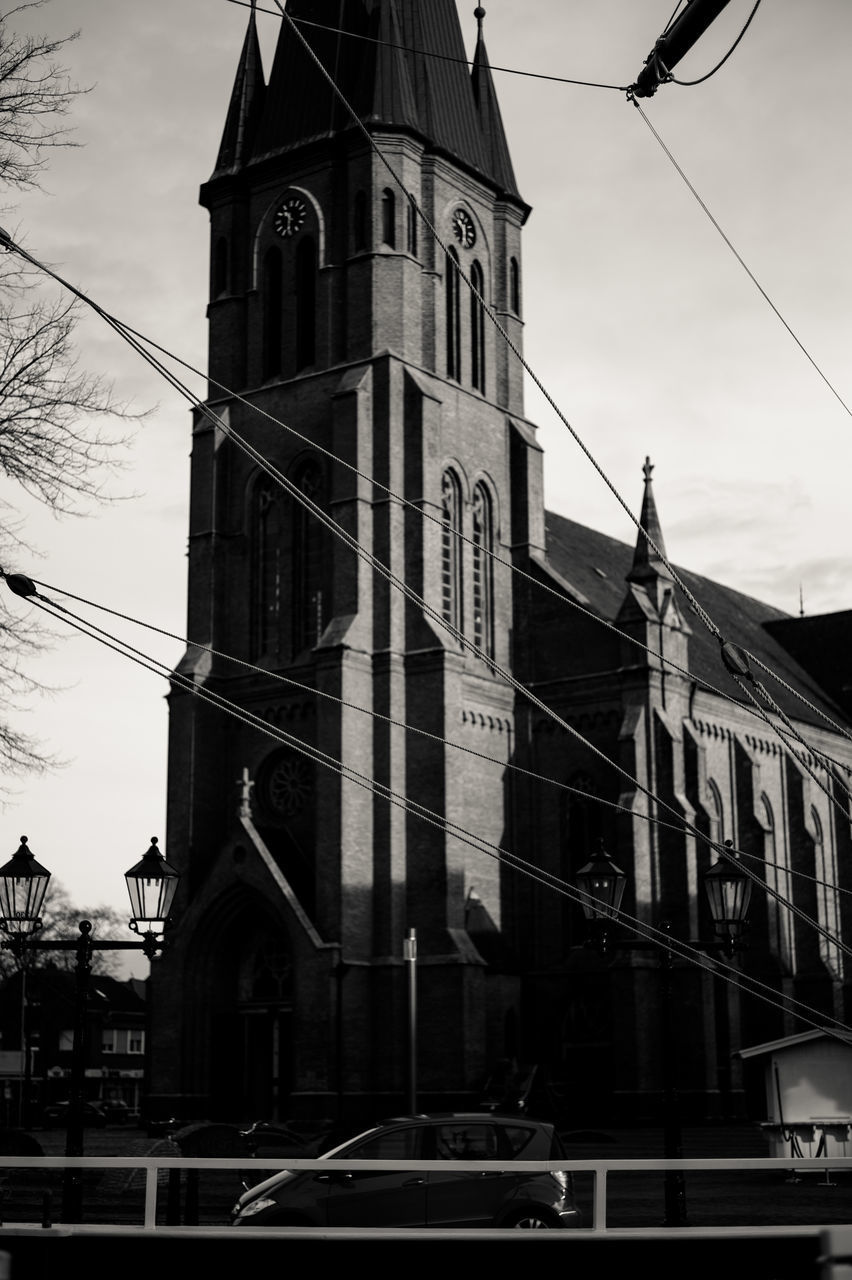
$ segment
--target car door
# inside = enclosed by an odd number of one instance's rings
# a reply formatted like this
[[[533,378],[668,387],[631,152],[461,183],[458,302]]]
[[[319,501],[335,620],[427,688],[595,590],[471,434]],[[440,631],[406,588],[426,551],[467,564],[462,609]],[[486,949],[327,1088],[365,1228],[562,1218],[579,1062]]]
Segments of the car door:
[[[406,1126],[373,1135],[335,1158],[358,1160],[393,1160],[401,1162],[402,1167],[395,1170],[375,1170],[331,1171],[318,1176],[328,1185],[327,1220],[329,1226],[424,1226],[426,1221],[426,1173],[404,1169],[405,1159],[420,1159],[422,1126]]]
[[[459,1117],[433,1126],[434,1150],[431,1154],[438,1160],[500,1160],[493,1171],[470,1171],[437,1169],[429,1172],[426,1198],[427,1226],[482,1226],[491,1224],[505,1196],[511,1191],[512,1175],[505,1170],[511,1166],[511,1159],[502,1152],[497,1126],[484,1120],[468,1120]]]

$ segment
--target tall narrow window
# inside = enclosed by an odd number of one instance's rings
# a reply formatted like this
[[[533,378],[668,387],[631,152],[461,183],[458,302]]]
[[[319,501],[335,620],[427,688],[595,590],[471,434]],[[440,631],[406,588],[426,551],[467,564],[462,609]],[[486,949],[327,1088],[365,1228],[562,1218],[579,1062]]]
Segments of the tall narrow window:
[[[293,593],[293,648],[295,653],[315,646],[321,633],[323,624],[322,573],[322,526],[317,517],[305,504],[294,498],[292,551],[293,555],[292,589]],[[311,461],[303,464],[293,478],[297,490],[316,506],[322,506],[322,476],[317,462]]]
[[[461,377],[460,289],[459,260],[455,250],[451,248],[447,253],[446,266],[446,331],[447,353],[447,377],[458,381]]]
[[[462,614],[461,569],[462,546],[461,537],[461,494],[458,480],[451,470],[443,474],[442,483],[442,614],[445,621],[457,631],[461,631]]]
[[[480,483],[475,486],[473,498],[473,605],[474,644],[489,659],[494,657],[493,588],[493,521],[490,495],[484,484]]]
[[[264,379],[280,374],[282,367],[282,262],[280,250],[273,247],[267,251],[263,261],[262,282],[262,314],[263,322],[262,371]]]
[[[314,363],[316,356],[316,292],[317,258],[315,241],[309,236],[301,239],[296,250],[295,271],[296,317],[296,368],[301,369]]]
[[[414,198],[413,196],[409,196],[407,215],[408,252],[416,258],[418,251],[418,214]]]
[[[254,657],[273,656],[278,652],[279,643],[281,608],[282,503],[281,490],[269,477],[263,476],[255,487],[252,500],[251,537],[252,554],[251,573],[251,644]]]
[[[354,223],[353,227],[354,245],[356,251],[364,251],[367,247],[367,199],[364,191],[360,191],[355,195],[354,208]]]
[[[789,869],[779,863],[779,854],[773,810],[766,794],[761,797],[764,837],[764,858],[767,883],[779,896],[768,901],[767,906],[770,923],[770,945],[787,973],[791,972],[793,967],[791,916],[790,909],[782,904],[793,900]]]
[[[396,202],[394,192],[385,188],[382,197],[382,239],[384,244],[391,248],[396,248]]]
[[[218,297],[227,292],[229,276],[229,249],[227,237],[219,237],[215,244],[213,267],[213,281],[212,294],[214,298]]]
[[[512,257],[510,261],[509,278],[509,303],[511,311],[516,315],[520,316],[520,271],[518,262],[516,258]]]
[[[483,303],[480,299],[484,299],[485,282],[482,267],[478,261],[474,261],[471,267],[470,278],[475,292],[470,293],[471,311],[471,383],[474,388],[483,392],[485,391],[485,315]]]
[[[815,873],[820,883],[819,921],[829,936],[822,935],[820,943],[821,956],[825,964],[835,973],[839,973],[840,951],[836,939],[840,932],[840,922],[837,889],[837,869],[830,842],[826,843],[822,823],[816,809],[811,806],[811,823],[814,834]]]

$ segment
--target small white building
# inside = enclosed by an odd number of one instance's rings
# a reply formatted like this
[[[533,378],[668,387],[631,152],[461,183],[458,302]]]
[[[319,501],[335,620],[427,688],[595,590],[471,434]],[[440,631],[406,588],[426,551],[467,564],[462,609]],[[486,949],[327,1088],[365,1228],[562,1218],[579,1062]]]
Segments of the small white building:
[[[772,1156],[843,1156],[852,1153],[852,1034],[817,1029],[807,1032],[743,1049],[736,1055],[742,1060],[763,1057],[767,1120],[761,1126],[770,1138]]]

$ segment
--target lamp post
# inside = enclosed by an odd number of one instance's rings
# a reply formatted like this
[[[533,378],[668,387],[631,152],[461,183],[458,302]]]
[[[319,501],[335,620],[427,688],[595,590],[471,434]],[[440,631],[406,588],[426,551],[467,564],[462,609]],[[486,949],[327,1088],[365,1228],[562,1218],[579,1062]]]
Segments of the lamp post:
[[[660,1045],[663,1104],[664,1155],[667,1160],[682,1159],[682,1137],[675,1068],[675,1044],[672,982],[674,965],[674,952],[664,941],[610,939],[610,923],[618,919],[628,878],[607,855],[601,840],[598,852],[576,875],[575,883],[582,896],[582,907],[591,931],[590,943],[604,955],[612,944],[623,950],[656,949],[660,955],[661,999]],[[726,841],[726,847],[732,851],[729,858],[720,858],[703,876],[716,935],[712,941],[684,940],[690,945],[705,949],[722,949],[730,958],[744,947],[743,937],[753,882],[737,865],[732,842]],[[684,1176],[681,1170],[667,1170],[665,1174],[665,1226],[687,1226]],[[662,921],[661,933],[672,934],[672,922]]]
[[[180,877],[158,849],[156,837],[143,857],[125,875],[133,915],[128,926],[141,937],[137,940],[93,940],[91,921],[79,921],[79,938],[46,941],[36,937],[44,925],[40,915],[51,873],[37,862],[23,835],[18,850],[0,870],[0,928],[7,936],[1,945],[20,959],[30,950],[73,951],[75,955],[75,994],[68,1124],[66,1134],[66,1157],[83,1156],[83,1113],[85,1074],[85,1037],[88,984],[94,950],[138,950],[151,960],[164,945],[162,936],[169,922],[169,914]],[[65,1223],[82,1221],[82,1177],[79,1169],[66,1169],[64,1178],[62,1219]]]

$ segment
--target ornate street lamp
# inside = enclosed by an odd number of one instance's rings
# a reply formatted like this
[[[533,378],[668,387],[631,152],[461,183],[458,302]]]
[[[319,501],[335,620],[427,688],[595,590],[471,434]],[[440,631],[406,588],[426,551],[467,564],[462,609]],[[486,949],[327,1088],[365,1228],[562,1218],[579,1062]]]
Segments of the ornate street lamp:
[[[737,864],[738,855],[731,841],[726,841],[726,848],[732,851],[729,855],[722,857],[704,874],[703,878],[716,933],[723,941],[724,950],[730,957],[743,947],[743,934],[747,926],[747,915],[752,894],[753,882]]]
[[[143,935],[143,949],[148,954],[147,948],[153,944],[153,955],[158,948],[156,937],[164,932],[169,921],[170,911],[178,886],[180,875],[167,861],[157,846],[157,838],[152,836],[150,846],[143,857],[124,875],[133,912],[129,927],[134,931]]]
[[[744,946],[743,935],[747,926],[746,917],[751,897],[752,881],[737,864],[737,854],[731,841],[726,841],[727,853],[703,875],[717,939],[711,942],[688,940],[690,945],[705,949],[722,948],[731,957]],[[664,1130],[664,1152],[667,1160],[682,1159],[682,1136],[674,1068],[675,1044],[672,991],[673,951],[664,940],[639,939],[617,940],[614,945],[623,950],[657,949],[660,955],[661,993],[661,1057],[663,1078]],[[618,919],[628,878],[605,852],[601,840],[597,853],[576,875],[575,882],[592,935],[589,943],[605,955],[610,946],[609,923]],[[683,1226],[687,1224],[684,1176],[680,1170],[667,1170],[665,1176],[665,1226]],[[671,922],[663,921],[660,930],[665,934],[672,933]]]
[[[86,919],[79,922],[79,937],[75,939],[42,940],[37,937],[43,926],[40,914],[51,874],[36,861],[23,835],[18,850],[0,870],[0,930],[8,936],[1,944],[19,958],[30,950],[75,951],[75,1018],[73,1032],[66,1157],[83,1156],[83,1113],[85,1070],[85,1035],[88,983],[94,950],[141,950],[151,960],[163,946],[163,939],[180,876],[159,851],[154,836],[145,855],[125,875],[132,911],[129,927],[140,936],[139,940],[101,940],[92,938],[92,923]],[[79,1169],[66,1169],[63,1190],[63,1222],[79,1222],[82,1218],[82,1178]]]
[[[11,936],[15,934],[25,936],[32,935],[43,927],[40,915],[51,873],[39,864],[27,844],[27,836],[21,836],[19,847],[13,856],[0,870],[0,927]]]

